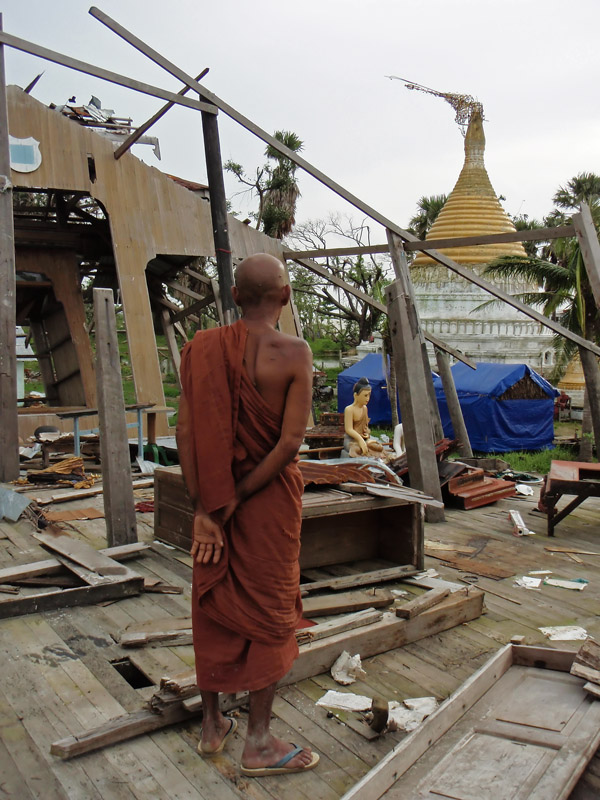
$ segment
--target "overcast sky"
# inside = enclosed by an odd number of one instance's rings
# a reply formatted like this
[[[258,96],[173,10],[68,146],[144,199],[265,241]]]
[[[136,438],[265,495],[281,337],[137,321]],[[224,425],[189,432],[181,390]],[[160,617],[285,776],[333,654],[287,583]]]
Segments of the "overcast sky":
[[[472,94],[485,105],[486,165],[496,193],[505,195],[506,210],[540,218],[552,208],[551,198],[557,187],[582,170],[600,173],[600,107],[598,102],[600,6],[598,0],[349,0],[167,0],[100,0],[100,8],[190,74],[211,68],[203,83],[212,91],[266,130],[291,129],[305,142],[305,159],[405,228],[420,196],[451,191],[463,163],[463,141],[451,107],[440,99],[409,90],[384,75],[398,75],[442,91]],[[3,30],[43,46],[175,92],[182,85],[89,15],[86,0],[3,0]],[[162,105],[160,101],[13,50],[6,49],[7,81],[25,87],[42,69],[46,71],[32,93],[40,102],[61,104],[74,94],[78,103],[87,103],[93,93],[108,107],[140,124]],[[201,183],[206,181],[199,112],[179,107],[171,110],[150,132],[160,138],[162,161],[158,163],[149,147],[135,146],[134,154],[160,169]],[[223,159],[233,158],[251,171],[263,162],[264,144],[221,113],[219,117]],[[350,206],[302,172],[298,220],[320,217],[331,211],[353,213]],[[238,189],[233,177],[225,179],[229,196]],[[384,241],[383,231],[374,231],[374,241]],[[242,200],[232,202],[245,210]]]

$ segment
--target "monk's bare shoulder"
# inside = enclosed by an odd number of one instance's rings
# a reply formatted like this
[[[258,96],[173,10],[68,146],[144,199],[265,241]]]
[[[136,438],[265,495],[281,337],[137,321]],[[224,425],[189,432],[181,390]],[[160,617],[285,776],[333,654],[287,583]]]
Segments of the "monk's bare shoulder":
[[[302,368],[312,364],[312,352],[307,342],[299,337],[286,334],[277,331],[278,337],[278,343],[282,350],[285,354],[295,366]]]

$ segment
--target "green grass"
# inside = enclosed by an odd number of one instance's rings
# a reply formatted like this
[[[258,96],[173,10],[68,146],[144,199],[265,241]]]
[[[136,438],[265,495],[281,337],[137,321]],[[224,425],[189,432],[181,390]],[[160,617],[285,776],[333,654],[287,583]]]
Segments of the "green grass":
[[[555,460],[574,461],[578,460],[578,453],[577,448],[572,448],[561,446],[552,449],[537,451],[516,451],[505,453],[495,453],[478,454],[492,457],[496,456],[507,462],[514,471],[541,474],[547,474],[550,469],[550,461]]]

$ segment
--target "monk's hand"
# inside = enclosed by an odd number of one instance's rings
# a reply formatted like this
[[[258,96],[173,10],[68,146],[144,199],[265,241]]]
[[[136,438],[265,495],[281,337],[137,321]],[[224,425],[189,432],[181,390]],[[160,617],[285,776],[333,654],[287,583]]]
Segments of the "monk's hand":
[[[365,439],[361,438],[360,443],[360,448],[363,455],[368,455],[368,447],[366,442]]]
[[[223,531],[221,525],[214,520],[211,516],[202,511],[197,510],[194,515],[193,526],[193,537],[191,550],[190,552],[193,559],[200,564],[217,563],[220,559],[223,547]]]

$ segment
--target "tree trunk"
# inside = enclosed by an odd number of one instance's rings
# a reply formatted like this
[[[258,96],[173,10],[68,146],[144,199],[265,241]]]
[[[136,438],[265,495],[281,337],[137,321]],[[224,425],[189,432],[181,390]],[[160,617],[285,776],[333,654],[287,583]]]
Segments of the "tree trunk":
[[[588,391],[584,389],[584,400],[582,418],[581,436],[578,457],[581,462],[591,462],[593,454],[593,437],[592,420],[590,410]]]
[[[597,447],[600,447],[600,371],[596,356],[586,349],[580,346],[579,351],[585,379],[586,387],[585,395],[587,398],[591,419],[591,427]],[[584,402],[584,417],[585,415],[585,400]]]

